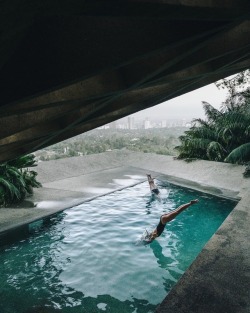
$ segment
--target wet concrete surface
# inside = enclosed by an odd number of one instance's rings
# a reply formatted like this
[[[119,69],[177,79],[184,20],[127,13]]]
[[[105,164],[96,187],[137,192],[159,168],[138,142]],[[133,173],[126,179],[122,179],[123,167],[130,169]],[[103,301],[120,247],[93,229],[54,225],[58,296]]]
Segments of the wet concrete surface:
[[[0,235],[14,229],[17,233],[19,228],[31,222],[51,215],[101,195],[133,185],[146,180],[146,173],[151,173],[157,178],[201,191],[228,198],[235,199],[239,201],[235,208],[204,248],[190,267],[156,310],[157,313],[222,313],[250,313],[250,247],[249,243],[250,227],[249,207],[250,199],[250,179],[243,179],[244,167],[230,164],[204,161],[197,161],[188,163],[166,156],[151,154],[135,153],[127,151],[116,151],[85,157],[78,157],[67,159],[40,163],[37,169],[38,173],[38,178],[43,184],[43,188],[36,189],[33,196],[25,200],[19,207],[5,208],[0,208]]]
[[[123,188],[134,185],[146,180],[146,176],[144,170],[138,169],[131,167],[117,167],[87,174],[71,177],[47,183],[43,183],[43,188],[35,189],[33,195],[18,205],[7,208],[0,208],[0,233],[6,232],[10,230],[35,221],[43,217],[46,217],[66,209],[80,204],[86,201],[105,194],[110,193]]]

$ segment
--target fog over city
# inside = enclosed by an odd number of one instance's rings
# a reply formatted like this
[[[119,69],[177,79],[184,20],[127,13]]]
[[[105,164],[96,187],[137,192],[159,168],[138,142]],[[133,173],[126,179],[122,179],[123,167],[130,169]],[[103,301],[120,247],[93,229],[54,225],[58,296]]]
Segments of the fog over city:
[[[219,110],[229,95],[227,89],[218,89],[215,84],[211,84],[150,108],[125,117],[107,124],[102,125],[95,129],[42,150],[35,154],[40,161],[43,161],[67,157],[92,154],[121,149],[125,148],[132,151],[140,151],[159,154],[177,156],[176,146],[180,143],[179,138],[188,129],[192,126],[192,120],[196,118],[206,119],[203,107],[202,102],[207,102]]]
[[[218,89],[215,84],[211,84],[180,96],[145,110],[143,110],[132,115],[130,115],[136,119],[143,119],[148,118],[151,120],[166,119],[164,120],[181,119],[191,120],[194,118],[205,118],[204,111],[202,105],[202,101],[206,101],[215,107],[215,108],[220,109],[222,103],[226,100],[227,94],[227,90],[223,89]]]

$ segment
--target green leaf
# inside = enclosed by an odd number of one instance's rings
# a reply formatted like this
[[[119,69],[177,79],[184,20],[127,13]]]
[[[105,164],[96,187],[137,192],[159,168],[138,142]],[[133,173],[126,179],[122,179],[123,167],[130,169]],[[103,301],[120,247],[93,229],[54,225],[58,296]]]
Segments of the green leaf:
[[[32,167],[37,166],[35,158],[35,155],[31,154],[23,156],[20,157],[7,162],[8,165],[13,166],[19,169],[24,168]]]
[[[224,161],[227,162],[232,163],[241,164],[250,160],[250,142],[248,143],[246,143],[240,146],[235,149],[226,157]]]
[[[5,189],[6,194],[7,192],[7,196],[9,199],[10,204],[16,200],[20,200],[22,198],[21,195],[20,191],[17,189],[15,185],[5,179],[1,177],[0,178],[0,183]]]
[[[218,142],[212,141],[214,142],[210,142],[207,149],[207,155],[210,160],[219,161],[223,161],[224,157],[225,157],[226,151],[222,145]]]

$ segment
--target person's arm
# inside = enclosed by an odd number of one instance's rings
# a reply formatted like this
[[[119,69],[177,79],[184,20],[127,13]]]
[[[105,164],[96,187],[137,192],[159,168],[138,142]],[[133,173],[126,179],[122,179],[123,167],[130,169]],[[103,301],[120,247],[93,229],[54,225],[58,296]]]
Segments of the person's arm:
[[[194,199],[196,200],[192,200],[188,203],[184,204],[180,206],[175,210],[167,214],[162,216],[161,219],[162,223],[165,224],[170,221],[172,220],[179,214],[190,206],[198,202],[198,199]]]

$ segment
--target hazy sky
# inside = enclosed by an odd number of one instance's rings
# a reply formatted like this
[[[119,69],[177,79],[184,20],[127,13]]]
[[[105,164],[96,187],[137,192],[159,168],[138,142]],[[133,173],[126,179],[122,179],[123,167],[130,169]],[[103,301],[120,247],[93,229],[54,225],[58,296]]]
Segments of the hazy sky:
[[[227,95],[227,90],[219,89],[213,84],[211,84],[180,96],[173,99],[160,104],[149,109],[144,110],[132,115],[137,119],[143,118],[156,119],[179,119],[186,118],[187,120],[195,118],[205,118],[204,113],[202,105],[202,101],[206,101],[215,107],[215,108],[220,109],[221,105],[225,100]]]

